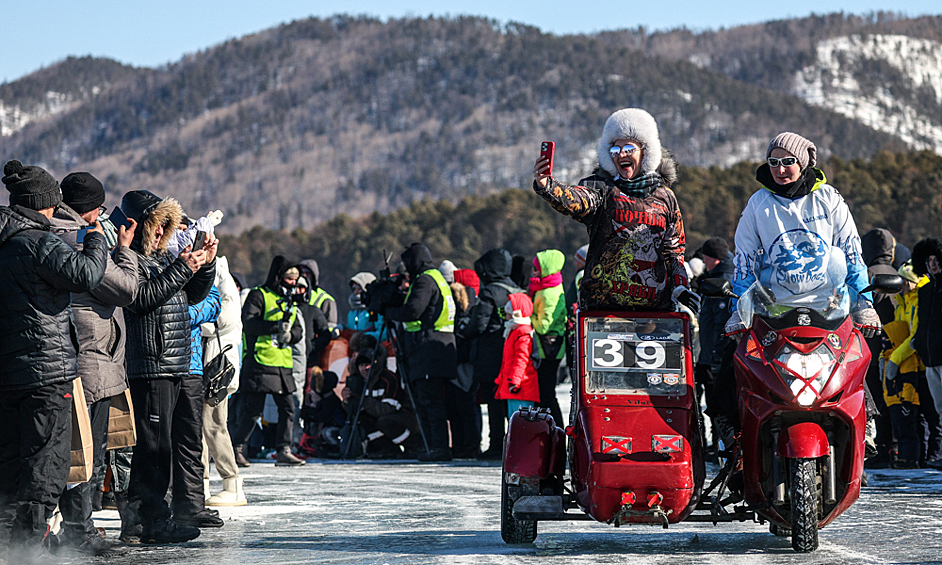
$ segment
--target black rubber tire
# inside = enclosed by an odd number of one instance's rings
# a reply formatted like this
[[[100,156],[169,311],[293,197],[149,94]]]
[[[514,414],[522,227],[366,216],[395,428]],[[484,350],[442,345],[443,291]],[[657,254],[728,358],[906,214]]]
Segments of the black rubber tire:
[[[537,536],[537,521],[530,521],[516,520],[513,516],[513,506],[515,499],[523,495],[519,492],[521,487],[513,487],[505,482],[502,477],[501,500],[501,536],[504,541],[509,544],[523,544],[532,543]],[[511,493],[511,489],[517,492]]]
[[[791,530],[777,525],[773,523],[770,523],[770,533],[778,537],[791,537]]]
[[[811,552],[816,550],[819,544],[818,535],[818,510],[820,499],[817,487],[816,474],[816,461],[812,459],[789,459],[792,547],[796,552]]]

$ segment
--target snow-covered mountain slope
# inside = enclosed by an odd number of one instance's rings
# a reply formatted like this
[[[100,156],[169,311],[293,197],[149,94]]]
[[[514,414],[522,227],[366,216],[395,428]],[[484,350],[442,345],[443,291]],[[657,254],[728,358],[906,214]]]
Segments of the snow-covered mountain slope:
[[[942,43],[903,35],[852,35],[825,40],[817,44],[814,63],[803,68],[795,76],[793,93],[810,103],[830,109],[861,122],[873,128],[897,136],[917,149],[931,149],[942,153]]]

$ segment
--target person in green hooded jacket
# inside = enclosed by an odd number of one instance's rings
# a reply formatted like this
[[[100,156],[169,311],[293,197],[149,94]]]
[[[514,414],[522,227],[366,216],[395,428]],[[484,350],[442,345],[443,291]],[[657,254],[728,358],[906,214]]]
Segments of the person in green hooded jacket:
[[[533,268],[529,285],[529,289],[534,305],[532,324],[538,338],[539,354],[541,360],[537,370],[538,374],[540,397],[539,407],[549,408],[555,423],[561,427],[565,426],[555,392],[558,368],[565,352],[563,346],[567,315],[561,271],[565,262],[565,256],[561,251],[554,249],[539,251],[533,261]]]

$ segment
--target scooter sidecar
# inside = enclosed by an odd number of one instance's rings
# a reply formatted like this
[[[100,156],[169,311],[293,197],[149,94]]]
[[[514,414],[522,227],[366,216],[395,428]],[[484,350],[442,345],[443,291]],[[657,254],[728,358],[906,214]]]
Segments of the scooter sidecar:
[[[563,443],[559,439],[561,432],[548,415],[532,410],[513,414],[505,445],[502,508],[502,535],[510,543],[529,542],[536,537],[536,521],[588,518],[617,525],[625,523],[677,523],[689,515],[696,507],[705,476],[699,408],[695,401],[689,320],[684,313],[665,312],[639,313],[589,311],[578,314],[576,346],[578,369],[573,376],[571,423],[567,428],[571,491],[562,492]],[[578,506],[585,514],[565,511]]]

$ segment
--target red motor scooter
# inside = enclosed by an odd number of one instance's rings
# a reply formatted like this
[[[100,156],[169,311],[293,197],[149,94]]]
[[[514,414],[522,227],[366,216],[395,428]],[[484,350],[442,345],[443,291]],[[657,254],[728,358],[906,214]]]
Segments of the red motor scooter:
[[[618,526],[629,523],[670,524],[686,519],[697,505],[705,474],[699,405],[695,401],[689,319],[686,314],[674,312],[592,312],[578,312],[570,426],[561,429],[544,410],[524,409],[512,414],[504,448],[501,505],[501,535],[507,543],[530,543],[536,538],[538,521],[590,519]],[[569,481],[565,480],[567,454],[570,472]]]
[[[773,534],[791,535],[793,549],[800,552],[814,551],[818,546],[818,531],[850,507],[859,497],[864,458],[864,437],[866,425],[864,382],[871,355],[864,339],[851,319],[851,306],[846,287],[825,291],[819,296],[791,297],[786,305],[759,283],[752,285],[740,298],[734,295],[728,282],[716,278],[702,282],[701,291],[706,295],[737,297],[740,317],[747,328],[737,348],[734,361],[739,413],[742,430],[734,453],[741,450],[743,488],[741,493],[747,509],[770,521]],[[897,293],[903,285],[900,276],[877,274],[868,290]],[[738,462],[732,456],[721,473],[724,485]]]

